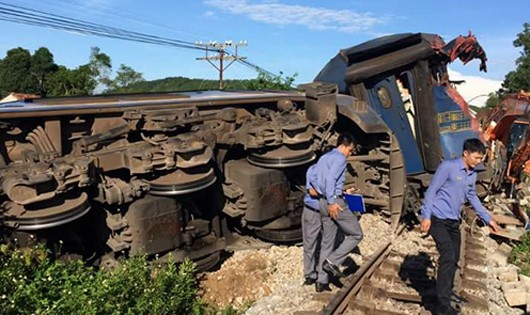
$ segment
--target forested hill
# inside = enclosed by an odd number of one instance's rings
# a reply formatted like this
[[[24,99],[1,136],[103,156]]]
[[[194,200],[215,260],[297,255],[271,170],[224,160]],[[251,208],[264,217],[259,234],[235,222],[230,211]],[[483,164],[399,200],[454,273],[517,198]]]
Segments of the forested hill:
[[[110,89],[105,92],[110,93],[126,93],[149,92],[189,91],[196,90],[208,90],[219,89],[219,80],[210,80],[184,77],[179,76],[177,77],[169,77],[162,79],[136,82],[126,86],[115,89]],[[226,80],[222,83],[225,89],[248,89],[252,80]]]
[[[180,76],[150,81],[145,81],[141,73],[124,64],[113,70],[111,58],[97,47],[92,47],[88,62],[79,66],[71,68],[55,63],[53,55],[46,47],[41,47],[32,53],[26,49],[18,47],[7,51],[5,57],[0,58],[0,100],[11,93],[36,94],[43,97],[78,96],[111,93],[130,93],[205,90],[219,89],[219,84],[217,80],[192,79]],[[246,89],[250,90],[273,89],[282,90],[291,89],[296,75],[283,77],[282,71],[279,75],[260,72],[255,79],[237,80],[224,80],[223,89]]]

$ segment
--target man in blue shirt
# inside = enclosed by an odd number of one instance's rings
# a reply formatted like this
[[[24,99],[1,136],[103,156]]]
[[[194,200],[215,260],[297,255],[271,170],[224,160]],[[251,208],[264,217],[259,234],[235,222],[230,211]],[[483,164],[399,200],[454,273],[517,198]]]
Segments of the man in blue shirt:
[[[485,145],[478,139],[468,139],[463,143],[463,157],[452,160],[443,161],[438,167],[426,193],[421,211],[422,215],[421,232],[429,232],[434,239],[440,255],[437,276],[438,314],[451,314],[452,310],[450,304],[451,300],[453,283],[460,255],[460,245],[461,239],[459,225],[460,227],[461,209],[467,199],[479,216],[483,220],[496,232],[498,227],[478,198],[476,192],[476,181],[477,175],[475,168],[483,159],[485,152]]]
[[[304,197],[304,208],[302,214],[302,226],[303,246],[304,268],[304,276],[305,278],[304,285],[311,285],[315,283],[317,279],[316,259],[317,257],[317,245],[318,237],[321,231],[321,216],[319,210],[319,199],[318,194],[313,187],[317,181],[315,169],[316,169],[316,164],[308,168],[306,175],[306,193]]]
[[[353,136],[346,134],[341,134],[338,138],[338,146],[331,151],[323,155],[316,164],[316,171],[317,182],[315,188],[320,197],[320,210],[322,222],[322,237],[320,257],[318,267],[318,277],[316,285],[316,291],[321,292],[325,290],[330,290],[329,283],[328,273],[337,277],[343,276],[339,268],[352,250],[357,246],[362,239],[363,235],[357,218],[348,208],[344,200],[343,195],[344,184],[346,173],[347,157],[352,154],[355,145]],[[334,250],[333,249],[338,229],[339,227],[344,235],[344,239],[340,245]]]

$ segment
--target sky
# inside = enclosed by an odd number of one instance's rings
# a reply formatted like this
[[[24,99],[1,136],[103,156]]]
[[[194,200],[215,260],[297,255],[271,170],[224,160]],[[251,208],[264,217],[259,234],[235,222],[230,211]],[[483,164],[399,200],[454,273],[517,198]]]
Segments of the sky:
[[[297,0],[198,0],[188,1],[150,0],[0,0],[0,4],[10,4],[133,31],[196,43],[214,41],[246,41],[248,46],[239,48],[239,55],[247,57],[249,61],[273,73],[291,76],[297,74],[295,84],[310,82],[322,68],[338,51],[377,37],[395,33],[420,32],[440,34],[447,42],[459,35],[475,34],[488,55],[488,73],[479,72],[479,61],[475,60],[464,66],[457,60],[449,66],[452,80],[467,80],[459,88],[461,95],[473,105],[482,106],[488,97],[482,95],[497,90],[506,73],[514,69],[520,50],[513,46],[513,41],[523,29],[523,23],[529,22],[530,0],[496,1],[476,1],[360,0],[301,1]],[[32,51],[43,46],[49,48],[58,64],[73,68],[88,62],[91,47],[96,46],[111,57],[114,69],[125,64],[142,73],[146,80],[177,76],[214,79],[218,78],[218,71],[207,62],[196,59],[206,55],[201,51],[125,41],[0,21],[0,58],[4,57],[7,50],[20,46]],[[257,77],[256,71],[235,62],[224,73],[226,79],[248,79]]]

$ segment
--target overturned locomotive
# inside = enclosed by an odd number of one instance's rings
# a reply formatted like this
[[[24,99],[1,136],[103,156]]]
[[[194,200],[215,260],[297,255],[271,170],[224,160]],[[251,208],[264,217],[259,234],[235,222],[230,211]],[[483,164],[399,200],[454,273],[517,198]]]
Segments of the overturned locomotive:
[[[346,188],[355,187],[364,195],[367,206],[396,227],[405,210],[415,209],[431,173],[442,158],[454,156],[465,137],[477,134],[465,105],[449,84],[446,64],[458,57],[466,62],[475,57],[486,59],[483,51],[473,37],[463,37],[447,45],[437,35],[419,34],[402,34],[389,36],[341,51],[322,71],[312,83],[300,86],[300,90],[287,92],[229,91],[190,92],[37,99],[2,104],[0,111],[0,177],[1,219],[3,230],[22,242],[31,237],[46,239],[51,245],[61,243],[61,251],[101,258],[101,263],[112,265],[117,257],[140,254],[161,255],[171,252],[178,260],[189,257],[205,268],[218,260],[220,250],[226,248],[232,230],[245,230],[269,241],[295,241],[301,238],[300,223],[306,169],[317,157],[334,145],[339,132],[351,132],[360,143],[356,154],[348,158]]]

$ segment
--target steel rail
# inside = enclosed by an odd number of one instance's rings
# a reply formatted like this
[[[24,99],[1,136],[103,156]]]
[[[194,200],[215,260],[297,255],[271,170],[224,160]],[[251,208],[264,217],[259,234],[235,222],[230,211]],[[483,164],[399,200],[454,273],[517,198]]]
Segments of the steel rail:
[[[392,239],[383,244],[377,251],[370,256],[369,260],[365,263],[355,272],[350,280],[334,297],[319,314],[330,315],[342,314],[347,307],[350,301],[361,289],[365,282],[379,266],[381,263],[387,256],[390,252],[393,241],[403,232],[405,226],[403,223],[396,231]]]

